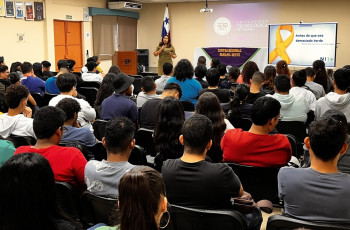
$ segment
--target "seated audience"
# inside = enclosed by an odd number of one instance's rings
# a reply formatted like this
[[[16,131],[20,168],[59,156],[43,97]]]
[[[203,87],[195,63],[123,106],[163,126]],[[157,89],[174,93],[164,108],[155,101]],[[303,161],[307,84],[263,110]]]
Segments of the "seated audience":
[[[110,230],[127,229],[154,230],[165,229],[169,222],[161,226],[161,219],[164,213],[167,212],[167,199],[165,196],[165,188],[163,180],[160,174],[152,168],[145,166],[136,166],[124,175],[120,181],[119,188],[118,207],[119,205],[119,216],[117,210],[115,213],[110,219],[119,220],[115,227],[104,226],[96,228],[96,230]]]
[[[48,61],[42,61],[41,63],[43,67],[42,72],[44,77],[45,75],[46,79],[51,78],[49,77],[53,77],[53,73],[50,71],[51,65],[52,64]]]
[[[205,65],[197,65],[197,67],[195,69],[195,79],[201,84],[202,88],[203,89],[208,88],[209,85],[208,82],[203,79],[204,78],[205,78],[207,73],[207,69]]]
[[[119,182],[123,175],[135,166],[127,162],[135,143],[134,135],[135,131],[135,126],[132,121],[125,117],[118,117],[109,121],[106,125],[105,137],[103,137],[102,142],[103,146],[107,149],[107,160],[98,161],[92,160],[88,162],[85,168],[85,182],[89,191],[97,195],[104,196],[109,196],[114,198],[118,198],[118,190]]]
[[[13,156],[16,149],[13,144],[13,143],[0,137],[0,168],[7,160]]]
[[[196,105],[198,96],[201,89],[201,85],[197,80],[193,79],[193,67],[189,60],[185,59],[181,59],[177,64],[174,71],[174,76],[167,81],[167,83],[171,83],[173,82],[177,83],[181,86],[182,90],[182,97],[179,99],[182,101],[188,101]]]
[[[237,82],[240,83],[250,84],[250,80],[255,72],[259,71],[259,69],[257,65],[254,61],[247,61],[249,62],[245,63],[244,67],[243,67],[241,75],[238,77]]]
[[[22,146],[16,149],[15,155],[28,152],[33,153],[38,153],[46,158],[49,162],[52,168],[56,181],[60,181],[67,182],[80,189],[79,191],[86,189],[84,178],[84,169],[87,162],[82,153],[77,148],[71,147],[64,147],[58,146],[63,136],[63,127],[65,119],[65,114],[61,109],[51,106],[47,106],[40,109],[35,115],[33,125],[34,132],[37,138],[37,143],[33,146]]]
[[[234,129],[231,123],[226,119],[225,120],[225,115],[220,105],[220,103],[216,95],[210,92],[206,92],[199,97],[195,110],[195,114],[200,114],[204,115],[209,118],[212,122],[213,126],[213,131],[212,138],[213,142],[212,146],[210,150],[208,150],[207,154],[213,162],[222,162],[222,151],[220,145],[221,139],[226,131],[230,129]]]
[[[347,92],[347,89],[350,85],[350,70],[348,69],[341,68],[334,72],[334,79],[333,83],[334,87],[334,92],[329,92],[326,96],[321,98],[317,101],[316,106],[315,114],[316,120],[320,118],[327,110],[332,109],[338,110],[344,113],[347,119],[350,120],[350,93]]]
[[[291,87],[290,78],[286,75],[282,74],[277,76],[274,81],[275,89],[276,94],[272,95],[267,94],[266,96],[272,97],[276,99],[280,102],[281,106],[281,113],[282,121],[297,121],[306,122],[307,118],[307,114],[311,109],[309,105],[303,96],[299,95],[293,95],[289,93]]]
[[[101,118],[101,105],[103,101],[103,100],[112,95],[115,89],[113,85],[114,80],[118,79],[117,78],[117,75],[113,73],[107,73],[104,78],[98,90],[96,95],[96,99],[94,105],[94,107],[96,111],[96,118]]]
[[[252,104],[259,98],[266,95],[266,94],[262,89],[262,87],[264,83],[264,74],[258,71],[254,73],[251,80],[250,91],[245,101],[247,103]]]
[[[286,136],[282,134],[278,134],[270,135],[279,121],[281,104],[276,99],[264,96],[265,97],[258,98],[254,103],[251,110],[251,118],[253,123],[249,131],[243,131],[239,129],[228,130],[225,134],[221,141],[221,148],[223,152],[223,162],[233,162],[238,164],[255,166],[256,167],[280,167],[286,165],[291,158],[292,154],[291,146]]]
[[[171,78],[171,75],[173,71],[173,65],[170,63],[164,63],[163,66],[163,75],[155,81],[156,86],[156,90],[157,92],[161,92],[163,91],[167,81]]]
[[[108,73],[113,73],[117,75],[121,72],[119,67],[116,65],[112,65],[109,70]]]
[[[333,84],[326,71],[325,65],[324,61],[320,60],[317,60],[313,62],[313,68],[316,74],[316,76],[314,80],[314,82],[319,84],[323,86],[325,93],[327,93],[331,92],[333,88]]]
[[[305,98],[306,102],[308,103],[311,110],[315,111],[316,103],[316,98],[314,94],[309,90],[305,89],[304,86],[306,82],[306,72],[303,68],[303,70],[300,70],[293,73],[292,80],[292,88],[291,88],[289,93],[292,95],[297,96],[299,95]]]
[[[160,172],[163,162],[168,159],[173,159],[180,158],[183,153],[183,147],[179,141],[179,137],[181,133],[181,130],[185,117],[183,108],[179,100],[173,97],[166,97],[161,101],[159,105],[156,125],[154,131],[153,137],[155,148],[158,154],[154,159],[155,167]]]
[[[237,67],[231,67],[229,68],[228,69],[228,79],[226,79],[220,82],[219,87],[222,89],[228,89],[232,91],[235,91],[236,88],[239,83],[237,83],[237,80],[240,75],[240,69]]]
[[[227,115],[228,119],[231,123],[231,124],[235,124],[237,121],[238,123],[241,118],[246,118],[250,119],[251,117],[251,110],[252,104],[249,104],[245,101],[249,94],[249,86],[246,84],[239,84],[236,88],[233,99],[230,102],[230,110]]]
[[[11,157],[0,169],[0,211],[1,215],[0,222],[1,229],[45,229],[68,230],[73,230],[82,229],[75,223],[70,222],[57,206],[54,178],[54,173],[50,166],[49,161],[42,156],[36,153],[24,153]]]
[[[35,92],[39,93],[42,95],[44,94],[45,90],[45,82],[41,79],[37,77],[34,75],[33,66],[31,63],[27,62],[23,62],[22,66],[21,64],[21,69],[24,76],[23,77],[21,80],[21,84],[28,88],[30,92],[30,93]]]
[[[263,91],[267,94],[269,94],[273,95],[275,93],[274,88],[274,80],[276,76],[276,68],[274,66],[268,65],[270,66],[266,66],[264,70],[264,76],[265,80],[262,89],[263,87]]]
[[[77,100],[70,98],[65,98],[58,102],[56,106],[64,111],[66,115],[66,119],[63,127],[64,131],[60,144],[64,144],[71,141],[77,141],[81,144],[88,147],[92,147],[96,144],[97,140],[94,135],[89,128],[85,127],[80,127],[80,126],[77,120],[78,114],[81,110],[80,104]]]
[[[217,66],[217,70],[219,71],[220,76],[219,85],[220,85],[222,81],[228,80],[227,76],[226,75],[227,72],[226,69],[227,66],[225,64],[221,63]]]
[[[213,68],[215,68],[215,70],[220,63],[222,63],[219,61],[221,60],[217,58],[213,58],[210,63],[210,67]]]
[[[7,88],[5,95],[5,100],[8,107],[8,112],[0,115],[0,135],[5,138],[11,135],[22,136],[28,136],[35,137],[33,129],[33,119],[31,118],[32,114],[32,110],[27,106],[28,96],[29,96],[29,92],[27,88],[21,85],[12,85]]]
[[[288,64],[285,60],[281,60],[277,62],[276,67],[276,74],[279,75],[287,75],[289,77],[293,76],[292,75],[289,69]]]
[[[6,65],[4,59],[4,57],[2,56],[0,56],[0,67],[2,65]]]
[[[226,89],[221,89],[218,87],[220,79],[220,72],[216,69],[212,69],[214,68],[210,69],[207,72],[206,78],[209,85],[209,87],[205,89],[201,89],[199,92],[199,95],[201,95],[206,92],[211,92],[215,94],[218,98],[221,104],[222,103],[226,103],[230,101],[230,92]]]
[[[174,97],[177,99],[181,98],[182,94],[182,90],[179,84],[175,83],[167,83],[165,87],[160,98],[157,98],[149,100],[142,106],[140,114],[140,124],[142,128],[151,129],[153,130],[155,128],[156,124],[157,117],[159,105],[164,98],[169,97]]]
[[[96,73],[97,67],[98,66],[96,62],[95,61],[91,61],[87,63],[86,66],[88,70],[87,72],[82,73],[82,80],[88,82],[97,82],[101,83],[103,79],[102,75]]]
[[[144,103],[151,99],[158,98],[160,98],[160,96],[156,94],[156,88],[157,86],[154,81],[152,77],[148,76],[146,76],[141,79],[141,89],[142,91],[138,94],[136,103],[138,108],[142,107]]]
[[[134,78],[128,76],[124,73],[120,73],[114,81],[113,85],[115,89],[113,94],[104,100],[101,105],[101,115],[103,120],[110,120],[116,117],[122,116],[127,117],[135,123],[137,122],[138,110],[136,104],[130,99],[127,97],[132,95],[132,85]]]
[[[48,80],[47,79],[47,77],[44,77],[42,70],[43,68],[42,64],[38,62],[34,62],[36,63],[33,63],[33,68],[34,74],[37,78],[38,77],[44,81]]]
[[[318,84],[319,83],[314,82],[314,80],[316,76],[316,74],[313,68],[309,67],[305,68],[306,74],[307,79],[305,83],[305,88],[306,88],[312,92],[313,92],[317,100],[320,98],[325,96],[325,91],[322,85]]]
[[[80,104],[81,110],[78,114],[78,121],[81,127],[87,127],[91,129],[92,131],[92,127],[91,122],[95,120],[96,114],[95,110],[91,107],[89,103],[85,100],[76,98],[77,95],[76,86],[77,83],[75,75],[70,73],[64,73],[66,74],[62,74],[57,77],[56,84],[60,92],[60,95],[54,97],[50,100],[49,105],[52,106],[56,106],[62,99],[67,98],[71,98],[76,100]]]
[[[75,60],[71,59],[67,59],[66,61],[68,62],[68,68],[70,72],[74,72],[74,67],[76,64]]]
[[[202,65],[206,66],[206,58],[203,56],[199,56],[197,62],[197,66]]]
[[[9,72],[8,67],[5,65],[0,65],[0,112],[6,112],[8,108],[7,107],[5,102],[5,98],[4,95],[7,88],[10,84],[10,81],[8,80]]]
[[[345,153],[348,147],[346,141],[347,135],[345,126],[333,118],[329,117],[312,123],[309,127],[309,137],[305,137],[305,146],[310,152],[311,164],[310,168],[301,168],[285,167],[281,168],[278,175],[279,197],[284,200],[284,213],[295,218],[310,221],[342,224],[350,224],[350,199],[346,199],[350,196],[350,175],[338,172],[337,163],[339,157]]]
[[[56,84],[56,80],[58,76],[65,73],[69,73],[69,65],[67,61],[65,60],[60,60],[57,62],[57,66],[59,71],[56,76],[51,77],[46,80],[45,86],[45,90],[47,93],[54,94],[60,94],[60,92]]]

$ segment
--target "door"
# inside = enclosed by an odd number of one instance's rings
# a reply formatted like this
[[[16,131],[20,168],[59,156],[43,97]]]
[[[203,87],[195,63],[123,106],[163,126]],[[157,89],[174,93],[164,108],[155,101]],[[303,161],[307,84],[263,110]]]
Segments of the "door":
[[[55,59],[56,63],[61,59],[71,59],[75,60],[76,64],[74,67],[74,72],[80,72],[83,65],[82,55],[82,39],[81,22],[63,21],[58,20],[54,20],[54,29],[55,51]],[[57,66],[56,67],[56,71],[58,71]]]

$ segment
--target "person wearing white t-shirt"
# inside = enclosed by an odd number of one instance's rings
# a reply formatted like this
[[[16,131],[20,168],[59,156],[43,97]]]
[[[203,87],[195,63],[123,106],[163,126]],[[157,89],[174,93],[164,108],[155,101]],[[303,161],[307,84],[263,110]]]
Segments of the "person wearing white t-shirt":
[[[103,77],[102,75],[96,73],[97,65],[97,63],[93,61],[89,61],[86,66],[88,70],[88,72],[82,73],[82,77],[83,81],[90,82],[97,82],[102,83]]]
[[[76,98],[77,94],[76,87],[77,82],[75,77],[74,74],[68,73],[65,74],[62,74],[58,76],[56,82],[57,86],[61,93],[57,96],[51,99],[49,103],[49,106],[55,106],[59,103],[58,102],[65,98],[72,98],[78,101],[80,105],[81,109],[81,110],[78,114],[78,118],[77,120],[79,123],[81,127],[89,127],[92,131],[92,127],[91,122],[95,120],[96,116],[96,111],[92,108],[88,102],[82,99],[80,99]]]
[[[15,84],[8,87],[5,96],[5,101],[9,108],[7,113],[0,115],[0,134],[4,139],[11,135],[22,136],[30,136],[35,138],[35,133],[34,135],[33,127],[32,110],[26,106],[28,101],[29,91],[25,86]]]

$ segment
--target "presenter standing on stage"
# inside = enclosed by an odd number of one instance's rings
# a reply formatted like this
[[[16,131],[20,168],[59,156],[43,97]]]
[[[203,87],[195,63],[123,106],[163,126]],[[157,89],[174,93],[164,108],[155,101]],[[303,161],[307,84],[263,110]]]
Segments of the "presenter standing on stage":
[[[164,35],[166,36],[163,36],[162,41],[161,41],[153,54],[155,55],[153,56],[159,56],[158,65],[158,74],[160,77],[163,73],[163,65],[164,63],[168,63],[172,64],[172,58],[177,58],[174,47],[171,44],[170,39],[168,35]]]

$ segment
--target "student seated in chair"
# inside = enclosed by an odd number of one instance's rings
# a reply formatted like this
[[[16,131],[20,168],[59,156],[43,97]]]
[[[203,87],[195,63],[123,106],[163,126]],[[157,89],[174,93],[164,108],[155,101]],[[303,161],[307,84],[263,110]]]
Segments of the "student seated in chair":
[[[71,147],[64,147],[58,146],[62,138],[63,132],[63,127],[65,120],[65,114],[61,109],[51,106],[47,106],[40,109],[34,116],[33,127],[37,140],[36,144],[33,146],[22,146],[16,149],[15,155],[17,154],[30,152],[31,153],[38,153],[46,158],[49,162],[53,170],[56,181],[61,181],[70,183],[81,191],[82,191],[86,188],[84,180],[84,170],[87,162],[82,153],[77,148]]]
[[[154,81],[152,77],[148,76],[146,76],[141,79],[141,89],[142,91],[138,94],[137,99],[137,107],[140,108],[145,104],[148,100],[156,98],[160,98],[160,96],[156,94],[156,88],[157,86]]]
[[[123,175],[135,166],[127,162],[135,143],[134,135],[135,131],[135,125],[131,120],[125,117],[118,117],[109,121],[106,126],[105,135],[102,140],[103,145],[107,151],[107,160],[98,161],[92,160],[88,162],[85,168],[85,182],[89,191],[97,195],[106,196],[110,196],[114,198],[118,198],[118,190],[119,182]]]
[[[280,169],[278,177],[279,195],[284,201],[284,212],[288,215],[300,219],[309,221],[333,223],[346,224],[350,224],[350,175],[339,172],[337,165],[339,157],[345,153],[348,147],[346,140],[347,136],[346,127],[339,121],[331,117],[329,117],[312,123],[309,127],[309,137],[305,137],[305,146],[310,152],[311,164],[310,168],[297,168],[285,167]]]
[[[89,128],[85,127],[80,127],[79,123],[77,122],[78,114],[81,110],[80,104],[74,99],[70,98],[63,98],[56,106],[64,111],[66,115],[66,119],[63,128],[64,130],[62,138],[61,143],[66,143],[70,141],[77,141],[83,145],[88,147],[92,147],[96,144],[97,140],[94,135],[90,130]]]
[[[286,136],[281,134],[270,135],[279,121],[281,104],[276,99],[264,96],[257,99],[254,103],[251,110],[251,118],[253,123],[249,131],[244,131],[241,129],[233,129],[226,132],[221,141],[221,148],[223,152],[223,162],[233,162],[238,164],[247,165],[258,167],[280,167],[286,165],[291,158],[292,154],[291,146]]]

